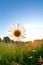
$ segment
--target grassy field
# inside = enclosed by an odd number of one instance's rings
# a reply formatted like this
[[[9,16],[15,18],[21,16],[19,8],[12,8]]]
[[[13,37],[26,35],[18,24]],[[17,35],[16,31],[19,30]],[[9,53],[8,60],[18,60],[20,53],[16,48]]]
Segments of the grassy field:
[[[37,46],[36,47],[31,45],[30,43],[30,45],[20,44],[12,43],[14,44],[10,43],[0,43],[0,65],[42,65],[39,63],[40,57],[41,56],[43,60],[43,44],[40,44]]]

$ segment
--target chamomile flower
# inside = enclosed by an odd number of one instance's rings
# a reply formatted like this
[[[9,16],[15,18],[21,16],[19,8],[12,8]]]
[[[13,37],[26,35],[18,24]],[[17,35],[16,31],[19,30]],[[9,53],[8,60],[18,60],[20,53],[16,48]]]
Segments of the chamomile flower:
[[[9,37],[13,39],[15,41],[19,41],[23,39],[24,37],[25,39],[25,30],[23,26],[24,25],[19,24],[15,25],[14,23],[13,27],[12,25],[8,31],[9,31]]]

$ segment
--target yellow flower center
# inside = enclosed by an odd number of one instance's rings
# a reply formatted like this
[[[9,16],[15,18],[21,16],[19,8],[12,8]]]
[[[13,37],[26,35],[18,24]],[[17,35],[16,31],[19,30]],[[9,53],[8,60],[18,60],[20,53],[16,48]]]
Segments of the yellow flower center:
[[[14,31],[14,36],[18,37],[21,36],[21,31],[17,29],[15,30]]]

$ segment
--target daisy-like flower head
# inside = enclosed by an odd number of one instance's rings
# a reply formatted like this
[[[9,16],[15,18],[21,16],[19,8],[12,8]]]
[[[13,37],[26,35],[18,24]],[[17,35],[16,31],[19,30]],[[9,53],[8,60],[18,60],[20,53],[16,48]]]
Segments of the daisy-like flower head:
[[[24,25],[19,24],[15,25],[14,23],[14,25],[10,27],[9,32],[9,37],[13,39],[15,41],[21,41],[21,39],[25,38],[25,30],[23,26]]]
[[[27,58],[31,59],[34,57],[31,56]]]
[[[14,33],[15,37],[17,37],[21,36],[21,31],[17,29],[15,31],[14,29],[13,35]]]
[[[36,52],[36,50],[32,50],[32,52]]]

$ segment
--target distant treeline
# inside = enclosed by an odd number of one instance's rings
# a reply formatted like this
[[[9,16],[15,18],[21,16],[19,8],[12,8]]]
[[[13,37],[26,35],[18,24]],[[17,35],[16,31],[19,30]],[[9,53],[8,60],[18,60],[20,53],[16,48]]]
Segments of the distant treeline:
[[[16,42],[20,43],[24,43],[26,42],[16,41],[15,41],[11,39],[7,36],[5,38],[4,36],[2,40],[0,37],[0,42],[9,43],[18,43]]]
[[[7,36],[8,37],[3,37],[3,41],[0,37],[0,42],[11,43],[11,42],[14,43],[14,40],[12,40]]]
[[[30,41],[26,41],[28,42],[22,41],[17,42],[19,43],[25,43],[28,47],[28,44],[36,45],[41,44],[43,44],[43,39],[36,39],[38,40]],[[3,41],[0,37],[0,42],[10,43],[14,43],[18,41],[11,40],[8,36],[5,37],[3,37]]]

